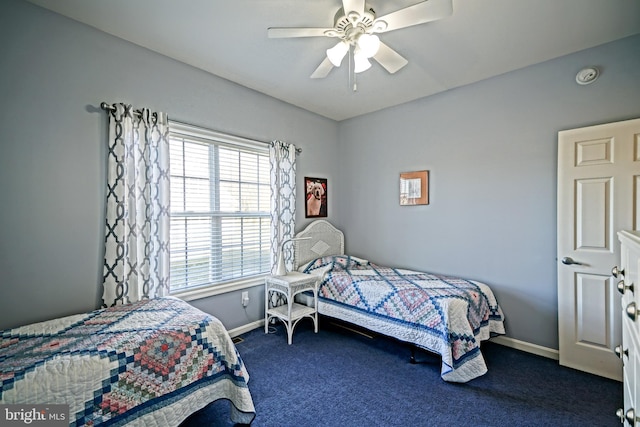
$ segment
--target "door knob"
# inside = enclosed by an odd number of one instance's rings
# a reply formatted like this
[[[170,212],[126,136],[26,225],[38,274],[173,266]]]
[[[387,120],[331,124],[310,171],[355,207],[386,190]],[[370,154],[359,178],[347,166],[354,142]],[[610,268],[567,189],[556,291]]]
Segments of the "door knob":
[[[625,417],[628,423],[632,426],[636,425],[635,424],[636,419],[635,412],[634,408],[630,408],[625,414]]]
[[[624,269],[619,269],[619,267],[618,266],[614,266],[611,271],[611,273],[616,279],[618,276],[619,275],[624,275]]]
[[[628,350],[623,350],[623,349],[622,345],[619,345],[614,348],[614,350],[615,354],[621,359],[623,359],[623,356],[626,356],[628,359],[628,354],[629,354]]]
[[[561,262],[566,265],[583,265],[582,263],[575,261],[570,257],[566,257],[562,258]]]
[[[635,321],[637,317],[638,313],[635,302],[630,302],[632,303],[628,304],[625,310],[626,314],[631,320]]]
[[[617,285],[617,287],[618,291],[622,294],[624,294],[626,290],[629,290],[630,292],[634,292],[634,287],[633,283],[632,283],[628,285],[625,284],[624,280],[620,280]]]

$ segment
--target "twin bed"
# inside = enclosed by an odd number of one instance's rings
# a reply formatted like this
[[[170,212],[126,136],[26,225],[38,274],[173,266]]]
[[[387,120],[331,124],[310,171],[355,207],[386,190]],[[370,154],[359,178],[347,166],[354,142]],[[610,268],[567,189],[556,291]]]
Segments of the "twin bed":
[[[142,301],[1,331],[0,342],[0,404],[40,405],[69,404],[69,426],[176,426],[194,412],[219,399],[230,400],[230,417],[236,423],[249,424],[255,416],[255,409],[247,384],[249,377],[244,365],[227,331],[219,320],[176,298],[168,297]]]
[[[486,364],[480,350],[480,343],[494,335],[505,333],[503,314],[489,286],[479,282],[459,278],[380,266],[360,258],[344,254],[344,234],[325,220],[317,220],[295,236],[301,238],[294,241],[294,268],[301,272],[318,275],[320,279],[318,294],[318,312],[323,315],[344,321],[396,339],[442,356],[441,377],[449,382],[467,382],[487,372]]]
[[[190,415],[214,401],[224,398],[230,402],[230,416],[235,423],[250,424],[256,415],[248,385],[249,375],[228,333],[219,320],[176,298],[168,297],[142,301],[1,331],[0,342],[0,404],[38,405],[43,403],[69,405],[69,426],[177,426]],[[395,268],[383,267],[344,253],[344,234],[326,221],[317,219],[295,237],[308,238],[294,241],[295,267],[298,271],[319,275],[318,312],[412,344],[442,357],[441,377],[446,381],[465,382],[484,374],[488,370],[480,350],[480,342],[504,331],[502,312],[488,286],[479,282]]]

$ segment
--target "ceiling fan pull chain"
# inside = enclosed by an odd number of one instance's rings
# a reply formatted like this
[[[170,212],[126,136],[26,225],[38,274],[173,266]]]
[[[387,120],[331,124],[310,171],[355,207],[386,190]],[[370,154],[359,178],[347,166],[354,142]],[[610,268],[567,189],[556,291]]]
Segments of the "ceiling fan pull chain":
[[[357,90],[356,75],[354,71],[353,54],[353,47],[354,46],[350,45],[348,55],[349,53],[349,86],[353,89],[354,93]]]
[[[353,92],[357,92],[357,74],[355,73],[353,73]]]

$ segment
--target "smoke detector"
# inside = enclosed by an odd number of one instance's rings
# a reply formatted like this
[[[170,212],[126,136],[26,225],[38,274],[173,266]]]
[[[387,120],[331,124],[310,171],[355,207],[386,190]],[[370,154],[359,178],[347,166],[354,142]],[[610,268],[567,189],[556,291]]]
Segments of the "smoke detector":
[[[587,85],[594,82],[598,78],[599,74],[599,70],[595,67],[588,67],[579,71],[576,76],[576,82],[581,85]]]

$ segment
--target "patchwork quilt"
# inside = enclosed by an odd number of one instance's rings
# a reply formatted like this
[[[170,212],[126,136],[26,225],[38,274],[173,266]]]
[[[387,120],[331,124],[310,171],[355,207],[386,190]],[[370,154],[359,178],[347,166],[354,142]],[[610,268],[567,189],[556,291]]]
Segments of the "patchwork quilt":
[[[487,367],[480,351],[480,342],[489,338],[494,334],[505,334],[503,313],[488,285],[459,278],[380,266],[367,261],[345,255],[324,257],[312,261],[300,269],[305,273],[322,275],[318,295],[318,310],[321,314],[340,319],[421,347],[442,357],[441,377],[446,381],[457,382],[466,382],[487,372]]]
[[[222,323],[217,319],[176,298],[168,297],[142,301],[34,324],[0,332],[0,404],[69,404],[69,426],[177,426],[192,413],[219,399],[230,400],[231,417],[234,422],[249,424],[255,416],[255,410],[247,384],[249,377],[242,360]]]

